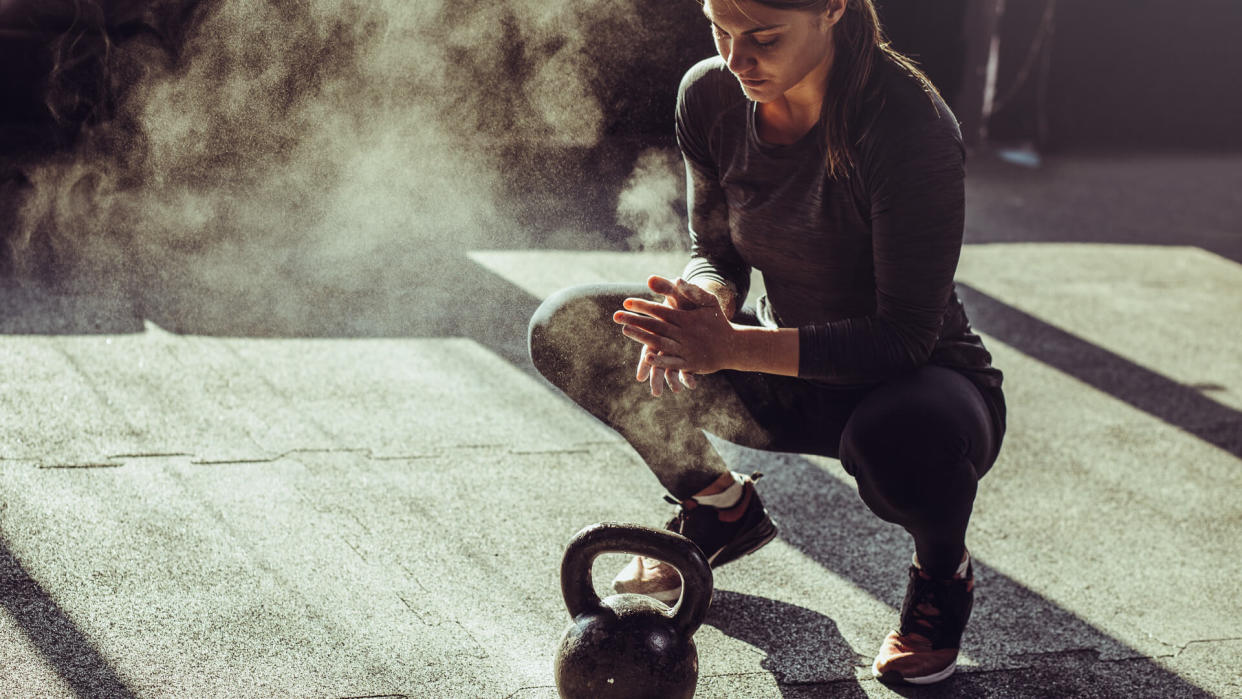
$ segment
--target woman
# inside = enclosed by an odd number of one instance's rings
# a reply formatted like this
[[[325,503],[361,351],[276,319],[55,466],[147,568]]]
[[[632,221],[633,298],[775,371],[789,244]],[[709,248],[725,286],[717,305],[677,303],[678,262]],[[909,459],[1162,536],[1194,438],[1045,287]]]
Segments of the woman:
[[[675,128],[686,166],[692,253],[681,279],[649,278],[648,286],[596,285],[565,290],[548,299],[531,320],[530,349],[537,368],[566,394],[625,437],[681,506],[667,526],[695,540],[715,567],[754,551],[777,534],[749,478],[729,471],[702,431],[752,448],[834,456],[855,479],[862,499],[877,516],[906,528],[913,540],[914,555],[898,627],[883,642],[872,671],[882,680],[927,684],[951,675],[973,599],[973,570],[964,540],[978,480],[995,461],[1004,432],[1005,408],[999,371],[970,327],[952,282],[962,243],[964,211],[963,150],[956,120],[925,76],[886,44],[872,0],[705,0],[719,53],[688,70],[679,89]],[[619,591],[646,593],[671,602],[680,592],[679,576],[669,566],[639,557],[613,583]],[[744,306],[751,268],[762,271],[767,292],[754,307]],[[629,350],[623,336],[640,344],[637,379],[622,367]]]

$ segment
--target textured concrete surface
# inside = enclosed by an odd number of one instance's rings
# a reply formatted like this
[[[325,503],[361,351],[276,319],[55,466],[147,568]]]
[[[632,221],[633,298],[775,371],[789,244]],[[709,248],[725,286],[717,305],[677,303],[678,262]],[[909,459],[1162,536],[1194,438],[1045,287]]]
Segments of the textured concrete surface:
[[[10,286],[0,308],[0,697],[553,697],[552,652],[568,618],[559,595],[558,569],[564,544],[581,526],[606,519],[658,524],[669,514],[658,487],[627,445],[565,401],[515,357],[521,323],[464,323],[459,332],[286,337],[172,330],[168,312],[150,314],[124,296]],[[833,460],[719,447],[733,468],[766,472],[759,489],[781,527],[781,537],[752,557],[717,570],[714,606],[697,636],[703,697],[1242,697],[1242,598],[1236,593],[1242,572],[1242,365],[1235,350],[1242,311],[1242,230],[1204,200],[1178,218],[1160,214],[1180,189],[1155,202],[1162,178],[1136,179],[1131,158],[1053,162],[1045,174],[984,164],[972,173],[971,229],[958,276],[972,316],[1005,374],[1011,426],[1001,460],[981,484],[970,535],[979,592],[958,675],[935,690],[893,689],[869,679],[870,657],[896,616],[911,548],[903,533],[869,514],[848,477]],[[478,249],[461,256],[505,308],[528,311],[551,290],[578,281],[638,279],[681,267],[676,254]],[[1156,160],[1139,165],[1238,174],[1242,161]],[[596,561],[595,580],[601,590],[624,557],[613,554]],[[1068,195],[1084,187],[1101,192],[1090,207]],[[1105,181],[1130,183],[1124,198],[1103,187]],[[1065,233],[1055,222],[1073,222],[1086,233]],[[1116,197],[1110,217],[1094,207]]]

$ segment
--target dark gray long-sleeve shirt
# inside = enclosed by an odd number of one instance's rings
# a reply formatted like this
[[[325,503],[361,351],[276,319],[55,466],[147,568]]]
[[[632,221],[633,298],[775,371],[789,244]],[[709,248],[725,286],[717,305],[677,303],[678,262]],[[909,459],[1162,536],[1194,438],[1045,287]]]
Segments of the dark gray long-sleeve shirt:
[[[822,151],[823,130],[818,124],[793,145],[764,143],[756,129],[756,104],[747,98],[719,56],[699,62],[685,74],[677,96],[676,135],[686,163],[692,257],[683,274],[687,280],[722,280],[737,289],[739,306],[747,295],[751,267],[761,271],[767,294],[756,303],[760,321],[768,327],[798,327],[800,342],[799,376],[838,386],[874,383],[929,362],[961,370],[982,386],[1000,387],[1002,377],[978,336],[972,333],[952,282],[962,245],[964,221],[964,151],[955,117],[940,98],[923,90],[921,83],[884,58],[876,61],[877,99],[869,101],[859,125],[870,125],[857,149],[857,166],[846,179],[829,178]]]

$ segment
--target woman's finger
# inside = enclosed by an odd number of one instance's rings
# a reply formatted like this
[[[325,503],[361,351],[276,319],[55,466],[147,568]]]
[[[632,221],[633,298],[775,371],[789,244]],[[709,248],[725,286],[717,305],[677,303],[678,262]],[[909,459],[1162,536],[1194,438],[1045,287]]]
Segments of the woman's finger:
[[[637,368],[636,375],[636,379],[639,383],[647,381],[653,368],[650,362],[649,350],[645,345],[640,347],[640,357]]]
[[[697,306],[706,306],[710,307],[720,305],[717,297],[703,288],[680,279],[675,283],[679,292]]]
[[[686,360],[681,357],[674,355],[662,353],[652,358],[651,361],[656,370],[677,370],[684,369],[687,365]]]
[[[658,275],[653,275],[648,278],[647,283],[648,288],[657,294],[664,295],[676,294],[676,286],[674,281]]]
[[[693,300],[684,294],[680,289],[678,285],[682,280],[671,281],[665,278],[657,276],[651,276],[648,281],[648,287],[653,291],[666,297],[670,302],[673,307],[685,310],[693,309],[696,305]]]
[[[694,390],[697,386],[697,380],[694,374],[686,371],[679,370],[678,373],[680,381],[687,389]]]
[[[657,353],[677,353],[683,348],[676,340],[652,333],[632,325],[626,325],[622,327],[622,334],[637,342],[644,344]]]
[[[633,325],[662,336],[671,336],[678,326],[657,318],[623,311],[616,311],[613,315],[614,322],[623,325]]]
[[[670,390],[674,393],[680,393],[683,389],[681,382],[677,378],[677,372],[672,370],[665,370],[665,380]]]
[[[617,314],[633,315],[640,314],[674,324],[679,310],[666,305],[652,302],[644,299],[632,298],[626,298],[623,303],[624,311],[617,311],[614,315],[615,321]]]
[[[650,375],[650,388],[652,396],[658,397],[662,394],[664,382],[664,370],[660,368],[653,368]]]

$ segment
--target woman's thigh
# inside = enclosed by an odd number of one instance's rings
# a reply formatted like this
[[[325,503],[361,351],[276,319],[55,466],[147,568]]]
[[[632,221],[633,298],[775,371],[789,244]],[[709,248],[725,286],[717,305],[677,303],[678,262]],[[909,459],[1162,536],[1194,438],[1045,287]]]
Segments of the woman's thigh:
[[[547,299],[532,317],[529,333],[530,356],[537,369],[571,399],[614,428],[631,434],[638,430],[663,434],[668,426],[680,424],[705,430],[725,439],[754,448],[766,448],[772,439],[753,419],[745,401],[773,392],[763,388],[764,375],[754,374],[738,383],[749,390],[741,394],[729,376],[735,371],[696,376],[696,389],[674,392],[666,386],[661,397],[652,396],[648,383],[638,383],[636,375],[641,345],[625,337],[611,318],[627,297],[654,298],[651,292],[641,284],[593,284],[563,289]]]
[[[626,297],[654,297],[644,284],[588,284],[563,290],[548,298],[532,317],[529,336],[532,359],[541,373],[579,404],[614,427],[644,423],[685,421],[724,439],[753,448],[840,458],[846,435],[855,435],[849,442],[876,451],[870,444],[907,444],[911,453],[927,454],[925,444],[960,444],[982,474],[990,465],[989,456],[994,454],[990,415],[980,393],[970,381],[952,370],[929,365],[874,387],[829,387],[798,378],[727,370],[697,377],[698,388],[656,398],[635,377],[640,345],[624,337],[611,318]],[[735,321],[745,324],[756,323],[750,309],[743,309]]]
[[[996,454],[996,431],[987,402],[975,384],[958,372],[940,366],[926,365],[903,376],[886,382],[871,390],[856,406],[841,436],[840,451],[843,464],[852,474],[861,466],[886,469],[893,475],[960,463],[964,460],[973,467],[975,478],[982,477],[991,466]]]
[[[840,436],[856,405],[866,396],[869,388],[830,388],[800,378],[729,370],[697,376],[697,388],[673,394],[666,387],[662,397],[652,397],[649,386],[637,382],[635,376],[640,346],[623,335],[611,318],[626,297],[654,297],[644,284],[599,283],[566,288],[547,298],[530,320],[529,342],[532,360],[541,373],[582,407],[619,430],[640,423],[685,421],[726,440],[749,447],[783,452],[819,454],[836,458]],[[759,324],[752,309],[742,308],[733,321],[745,325]]]
[[[729,382],[752,417],[770,437],[766,449],[779,452],[821,455],[839,459],[839,446],[841,435],[859,403],[866,397],[870,389],[866,387],[831,387],[804,379],[756,373],[726,371],[721,373]]]

